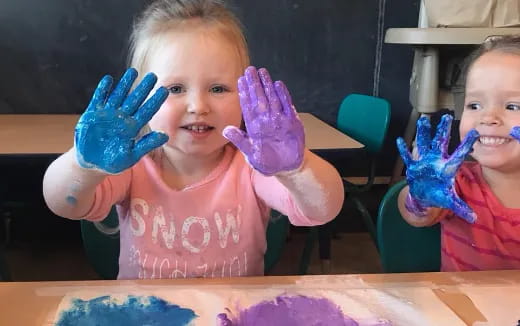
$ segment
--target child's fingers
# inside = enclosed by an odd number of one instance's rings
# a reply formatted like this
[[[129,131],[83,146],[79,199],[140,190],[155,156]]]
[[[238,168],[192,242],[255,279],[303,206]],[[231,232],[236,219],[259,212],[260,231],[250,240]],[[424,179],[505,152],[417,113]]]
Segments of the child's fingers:
[[[145,126],[151,119],[155,113],[159,110],[161,106],[167,98],[169,94],[168,90],[163,87],[159,87],[156,91],[143,105],[134,115],[134,119],[136,120],[137,124],[137,129],[139,130]]]
[[[137,77],[137,72],[134,68],[130,68],[126,70],[126,71],[109,97],[107,101],[106,109],[118,109],[122,104],[127,94],[134,82]]]
[[[510,133],[510,137],[511,136],[517,140],[518,141],[520,141],[520,127],[518,126],[514,126],[516,127],[513,127]]]
[[[249,87],[247,83],[246,77],[241,76],[238,81],[238,89],[239,99],[246,128],[249,128],[250,125],[254,120],[256,116],[252,108],[251,102],[251,98],[249,92]]]
[[[136,162],[142,157],[152,150],[161,146],[168,141],[169,138],[167,134],[160,132],[152,131],[141,138],[135,145],[133,154]]]
[[[265,95],[263,87],[259,78],[258,73],[255,67],[250,66],[246,69],[245,74],[246,79],[249,89],[249,91],[252,107],[254,110],[256,115],[261,114],[266,114],[269,110],[267,97]]]
[[[103,108],[109,92],[111,88],[113,82],[113,78],[109,75],[105,75],[98,84],[97,88],[95,90],[91,100],[86,110],[97,110]]]
[[[396,141],[399,153],[406,167],[408,167],[413,161],[413,160],[405,142],[403,138],[402,137],[398,137]]]
[[[443,158],[447,157],[447,153],[449,141],[451,130],[451,126],[453,118],[450,114],[444,114],[442,117],[437,129],[435,136],[432,142],[432,150],[435,151],[440,152]]]
[[[270,111],[274,113],[278,113],[282,111],[282,107],[280,101],[276,92],[275,91],[274,85],[270,76],[266,68],[260,68],[258,71],[259,76],[263,86],[265,94],[269,103]]]
[[[452,203],[451,207],[449,207],[456,215],[462,218],[468,222],[469,223],[473,223],[476,221],[477,217],[476,215],[470,207],[461,199],[454,193],[453,192]]]
[[[240,129],[234,126],[228,126],[224,128],[222,133],[224,137],[234,144],[239,150],[247,156],[251,151],[251,143],[250,143],[246,133]]]
[[[152,73],[148,73],[132,92],[129,96],[127,96],[122,105],[121,110],[127,114],[130,115],[134,114],[135,112],[144,101],[153,88],[157,80],[156,75]]]
[[[285,84],[281,81],[276,81],[274,85],[275,87],[276,92],[281,102],[283,109],[283,111],[288,117],[293,119],[297,117],[297,113],[295,108],[292,102],[292,99],[290,94]]]
[[[430,149],[431,143],[431,136],[430,131],[431,127],[430,125],[430,121],[428,117],[421,117],[417,122],[416,143],[419,157],[422,157],[427,154]]]
[[[460,144],[451,156],[446,163],[445,170],[445,175],[454,175],[459,166],[461,165],[465,158],[468,153],[470,153],[474,144],[479,138],[479,133],[475,129],[471,129],[466,135]]]

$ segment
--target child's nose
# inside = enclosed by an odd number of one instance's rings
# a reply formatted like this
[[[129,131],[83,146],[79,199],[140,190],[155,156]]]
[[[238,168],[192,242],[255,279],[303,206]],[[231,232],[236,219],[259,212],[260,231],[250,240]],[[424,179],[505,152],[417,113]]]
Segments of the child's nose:
[[[499,116],[498,110],[492,109],[488,110],[483,110],[483,113],[480,120],[480,123],[486,125],[495,125],[500,124],[501,119],[500,118],[500,114]]]
[[[209,113],[210,109],[205,97],[205,94],[196,93],[192,94],[188,97],[187,109],[187,112],[195,114],[202,115]]]

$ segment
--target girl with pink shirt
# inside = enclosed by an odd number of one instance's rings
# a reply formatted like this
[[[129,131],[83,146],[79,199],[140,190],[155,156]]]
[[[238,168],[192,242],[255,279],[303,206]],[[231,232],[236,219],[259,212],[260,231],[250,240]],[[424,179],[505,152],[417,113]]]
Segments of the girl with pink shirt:
[[[291,224],[308,226],[323,224],[333,219],[342,208],[344,192],[341,179],[335,168],[305,148],[304,131],[285,85],[281,81],[272,82],[267,70],[250,67],[246,42],[237,19],[217,0],[159,0],[152,3],[137,20],[131,38],[131,67],[111,92],[112,78],[105,75],[96,89],[89,105],[76,126],[74,147],[51,164],[46,172],[43,183],[44,196],[48,206],[55,214],[72,219],[103,220],[114,204],[118,209],[121,247],[119,279],[247,276],[263,274],[263,258],[266,248],[265,234],[271,208],[288,216]]]

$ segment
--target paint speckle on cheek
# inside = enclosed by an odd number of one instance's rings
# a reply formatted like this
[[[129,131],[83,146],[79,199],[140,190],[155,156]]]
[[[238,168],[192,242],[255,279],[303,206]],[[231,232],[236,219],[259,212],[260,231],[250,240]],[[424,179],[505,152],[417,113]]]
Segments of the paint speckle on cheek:
[[[197,317],[193,310],[181,307],[177,305],[169,303],[159,298],[152,296],[144,297],[128,296],[123,299],[118,299],[107,296],[103,296],[89,300],[73,299],[70,308],[62,312],[56,326],[108,325],[116,326],[139,325],[189,325],[190,322]]]
[[[288,326],[323,325],[334,326],[360,326],[360,324],[351,318],[344,315],[339,306],[325,298],[314,298],[300,295],[298,296],[284,296],[277,297],[273,300],[261,302],[251,307],[239,312],[237,317],[233,317],[229,318],[227,313],[222,313],[217,316],[217,324],[221,326],[242,326],[255,325]],[[371,324],[371,326],[380,325],[385,325],[390,326],[391,323],[384,321],[378,321]]]

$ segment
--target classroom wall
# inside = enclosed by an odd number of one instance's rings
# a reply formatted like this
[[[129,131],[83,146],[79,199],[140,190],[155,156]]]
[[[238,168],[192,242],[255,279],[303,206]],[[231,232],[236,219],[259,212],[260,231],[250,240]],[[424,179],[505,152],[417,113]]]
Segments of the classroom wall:
[[[254,65],[267,67],[275,79],[284,80],[291,91],[295,105],[299,111],[312,113],[328,123],[334,125],[337,109],[344,96],[352,92],[377,95],[388,99],[392,106],[392,117],[389,134],[378,168],[378,175],[390,175],[396,156],[395,137],[402,133],[410,110],[408,91],[412,60],[412,48],[405,45],[387,45],[382,42],[386,29],[392,27],[416,27],[418,14],[418,0],[261,0],[231,0],[231,3],[244,25]],[[144,0],[42,0],[0,1],[0,113],[81,113],[87,104],[98,81],[104,74],[121,75],[126,67],[127,40],[134,15],[146,4]],[[79,241],[78,223],[54,216],[46,207],[41,192],[41,182],[45,168],[55,157],[3,157],[0,161],[0,171],[4,171],[0,189],[2,205],[8,200],[21,201],[25,204],[13,211],[12,237],[43,247],[50,242]],[[345,175],[365,175],[366,164],[363,156],[355,152],[336,151],[322,154]],[[340,229],[363,229],[355,226],[357,219],[350,217]],[[344,215],[352,215],[352,209],[346,206]],[[3,224],[0,222],[0,242],[3,237]]]
[[[413,27],[417,25],[418,1],[402,0],[387,1],[383,0],[267,0],[261,1],[231,0],[230,4],[243,22],[251,51],[253,65],[268,67],[274,79],[284,80],[290,89],[296,106],[299,111],[312,113],[334,126],[338,106],[345,95],[353,92],[380,96],[389,100],[392,106],[392,118],[389,137],[379,167],[379,175],[390,175],[396,155],[394,138],[402,133],[410,108],[408,101],[408,87],[412,58],[412,48],[405,45],[383,44],[384,32],[389,27]],[[121,75],[126,66],[127,40],[133,17],[146,3],[142,0],[103,0],[49,0],[42,2],[20,0],[0,2],[0,70],[3,76],[0,80],[0,113],[82,113],[98,81],[103,74]],[[357,175],[365,173],[363,160],[357,155],[350,156],[344,153],[332,153],[327,156],[344,174]]]

